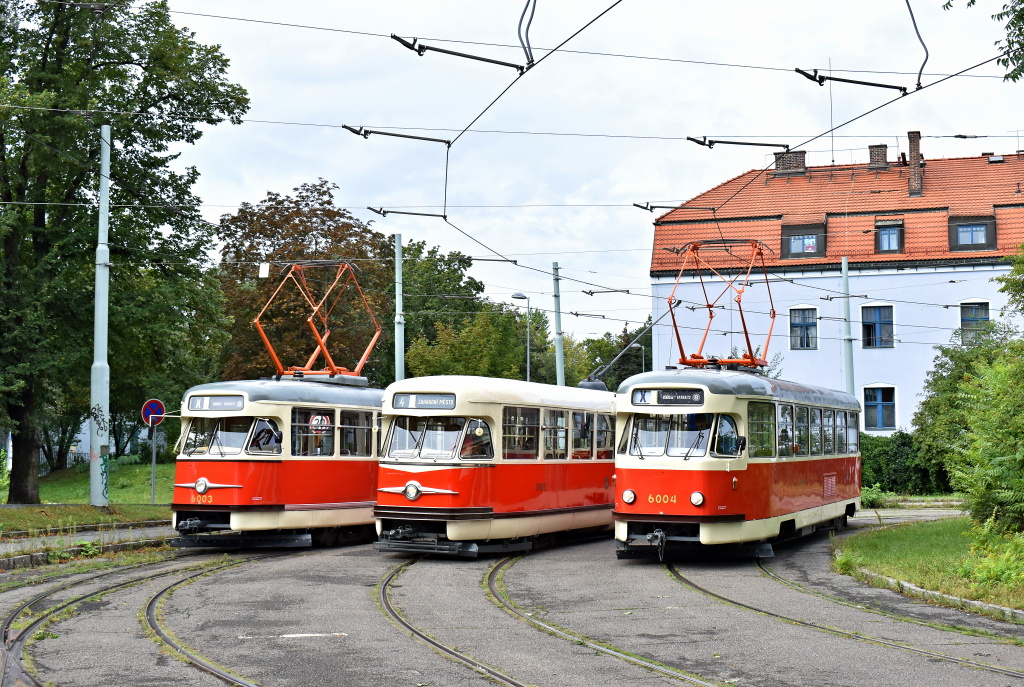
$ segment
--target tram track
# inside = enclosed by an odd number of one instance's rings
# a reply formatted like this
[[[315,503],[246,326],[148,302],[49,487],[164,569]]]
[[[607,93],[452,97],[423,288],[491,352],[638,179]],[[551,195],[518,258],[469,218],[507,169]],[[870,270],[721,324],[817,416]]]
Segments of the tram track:
[[[190,572],[195,568],[178,567],[142,575],[132,575],[127,579],[87,590],[51,605],[33,617],[31,622],[14,632],[14,626],[26,612],[32,612],[35,605],[62,592],[89,586],[102,578],[119,574],[132,573],[153,565],[168,563],[168,559],[115,568],[48,588],[20,604],[5,616],[1,625],[3,656],[0,687],[11,685],[41,687],[45,684],[29,671],[24,664],[25,649],[35,636],[61,617],[64,613],[71,612],[84,603],[115,592],[168,576]],[[174,588],[194,578],[247,563],[267,556],[231,560],[221,564],[205,568],[162,589],[154,598],[161,598]],[[189,661],[190,653],[171,646]],[[174,559],[203,555],[198,552],[194,554],[177,555]],[[240,682],[232,676],[232,684],[247,685],[252,683]]]
[[[592,641],[588,638],[568,631],[538,619],[521,611],[508,600],[507,596],[499,587],[499,579],[505,570],[516,561],[519,557],[509,557],[501,560],[491,568],[487,576],[487,585],[496,604],[510,613],[543,631],[576,644],[580,644],[600,653],[641,667],[661,675],[675,679],[688,684],[704,687],[717,687],[717,683],[709,682],[645,658],[612,648]]]
[[[1024,672],[939,652],[885,639],[804,620],[751,605],[742,601],[709,590],[683,575],[672,562],[668,561],[664,565],[670,575],[680,583],[703,595],[727,604],[787,623],[870,644],[903,651],[925,657],[931,660],[940,661],[991,673],[1024,679]],[[856,604],[845,604],[858,610],[871,611]],[[893,620],[904,621],[902,617],[886,614]],[[835,599],[823,597],[831,601]]]
[[[450,647],[436,640],[425,632],[416,627],[404,617],[396,606],[391,601],[389,592],[395,581],[404,571],[426,556],[422,556],[402,563],[393,569],[383,578],[378,586],[378,600],[387,617],[413,636],[442,654],[501,684],[513,687],[530,687],[530,685],[519,681],[477,660],[454,647]]]

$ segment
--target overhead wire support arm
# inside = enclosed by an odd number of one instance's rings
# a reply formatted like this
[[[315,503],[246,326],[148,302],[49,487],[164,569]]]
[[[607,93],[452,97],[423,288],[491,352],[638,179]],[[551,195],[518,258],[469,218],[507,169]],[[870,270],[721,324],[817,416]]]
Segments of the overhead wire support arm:
[[[629,289],[609,289],[605,290],[582,290],[582,293],[592,296],[595,294],[606,293],[623,293],[628,294],[630,293]]]
[[[422,56],[428,51],[438,52],[450,55],[508,67],[515,69],[522,75],[529,67],[475,55],[429,46],[422,44],[417,44],[419,40],[415,38],[410,42],[392,33],[391,38],[397,41],[407,48]]]
[[[878,83],[830,76],[820,75],[817,69],[813,69],[813,75],[796,67],[795,71],[808,79],[817,83],[822,87],[826,81],[831,81],[897,90],[903,95],[907,95],[908,89],[905,87],[895,85]]]
[[[367,209],[384,217],[390,214],[408,215],[430,217],[436,217],[441,218],[447,221],[447,216],[443,214],[405,211],[391,210],[387,210],[382,207],[380,208],[374,208],[367,205]]]
[[[715,144],[732,145],[759,146],[766,147],[778,147],[789,151],[791,147],[787,144],[780,144],[757,142],[734,141],[726,140],[710,140],[705,136],[700,139],[688,136],[687,140],[691,141],[699,145],[708,147],[710,150]]]
[[[452,144],[451,140],[396,133],[384,131],[368,129],[361,127],[354,127],[343,124],[341,127],[347,130],[366,139],[372,134],[394,137],[443,143],[450,148]]]
[[[712,207],[703,207],[679,205],[651,205],[648,201],[642,205],[638,203],[633,203],[634,206],[646,211],[653,212],[657,209],[680,210],[699,210],[715,212],[716,208]]]

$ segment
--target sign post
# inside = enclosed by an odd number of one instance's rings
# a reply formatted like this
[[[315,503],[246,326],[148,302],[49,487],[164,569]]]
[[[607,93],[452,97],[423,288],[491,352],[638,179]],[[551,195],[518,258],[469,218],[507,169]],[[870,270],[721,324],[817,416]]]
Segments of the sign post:
[[[152,462],[151,463],[151,504],[155,506],[156,460],[156,450],[155,427],[163,421],[166,410],[163,402],[158,399],[150,399],[143,405],[142,412],[142,418],[149,428],[149,438],[151,445]]]

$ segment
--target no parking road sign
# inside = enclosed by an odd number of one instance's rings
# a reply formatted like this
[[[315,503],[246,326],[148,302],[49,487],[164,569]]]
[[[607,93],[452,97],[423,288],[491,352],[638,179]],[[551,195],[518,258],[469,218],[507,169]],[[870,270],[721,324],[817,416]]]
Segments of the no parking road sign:
[[[160,424],[163,420],[166,412],[164,404],[160,399],[151,399],[146,401],[142,408],[142,417],[146,426],[154,426]]]

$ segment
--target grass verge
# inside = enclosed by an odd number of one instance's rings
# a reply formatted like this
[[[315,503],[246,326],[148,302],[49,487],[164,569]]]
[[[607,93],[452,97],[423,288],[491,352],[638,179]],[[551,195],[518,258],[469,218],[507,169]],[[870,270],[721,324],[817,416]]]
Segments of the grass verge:
[[[1002,544],[985,538],[985,547],[981,548],[982,536],[977,528],[972,528],[969,518],[949,518],[932,521],[911,523],[848,536],[838,543],[833,564],[835,571],[864,579],[857,574],[862,569],[952,596],[1019,609],[1024,608],[1024,560],[1017,560],[1018,574],[1009,574],[997,579],[979,577],[979,560],[991,556],[998,560],[1003,555]],[[1011,546],[1013,541],[1007,540],[1005,546]]]

